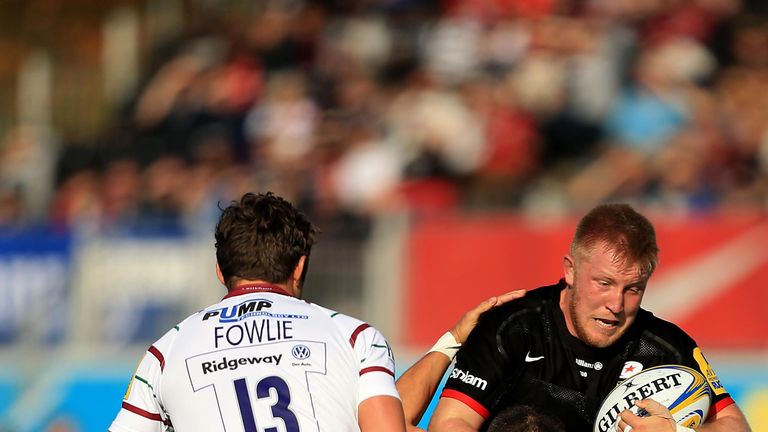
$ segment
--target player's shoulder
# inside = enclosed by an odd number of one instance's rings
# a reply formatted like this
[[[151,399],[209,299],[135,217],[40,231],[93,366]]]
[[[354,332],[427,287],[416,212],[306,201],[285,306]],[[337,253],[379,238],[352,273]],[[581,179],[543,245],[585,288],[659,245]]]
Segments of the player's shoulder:
[[[164,369],[166,359],[170,358],[178,345],[183,328],[187,328],[189,322],[199,314],[195,313],[189,316],[173,327],[168,330],[147,348],[147,358],[154,359],[151,361],[157,361],[160,367],[160,370]]]
[[[190,323],[201,316],[202,311],[191,314],[173,327],[171,328],[156,341],[151,345],[163,351],[168,351],[170,349],[184,329],[190,327]]]
[[[343,337],[351,340],[364,331],[367,333],[381,333],[367,322],[350,315],[319,305],[312,303],[310,304],[319,311],[321,316],[325,317],[329,324],[333,328]]]
[[[533,308],[538,308],[542,306],[558,302],[560,297],[560,293],[565,286],[562,280],[555,284],[538,287],[527,291],[525,296],[519,299],[524,307]]]
[[[483,314],[481,320],[487,324],[498,325],[511,319],[526,320],[534,319],[539,321],[547,310],[553,306],[558,304],[559,293],[562,287],[559,283],[553,285],[543,286],[528,290],[524,296],[518,299],[513,300],[505,304],[498,306]]]
[[[662,343],[677,349],[688,349],[696,345],[694,339],[678,325],[655,315],[651,312],[642,308],[638,314],[637,323],[639,324],[637,334],[640,339],[647,343]]]
[[[349,315],[327,308],[320,306],[318,306],[335,326],[346,333],[352,332],[361,327],[370,327],[370,325],[366,322],[353,316]]]

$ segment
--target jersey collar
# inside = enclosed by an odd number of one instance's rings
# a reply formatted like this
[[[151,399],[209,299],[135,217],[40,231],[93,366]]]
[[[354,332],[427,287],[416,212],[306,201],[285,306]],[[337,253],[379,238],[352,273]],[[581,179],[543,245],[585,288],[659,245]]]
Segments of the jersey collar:
[[[225,299],[230,298],[236,296],[254,293],[257,292],[266,292],[290,296],[292,295],[277,285],[271,284],[259,283],[261,284],[245,284],[237,286],[226,295],[222,298]]]

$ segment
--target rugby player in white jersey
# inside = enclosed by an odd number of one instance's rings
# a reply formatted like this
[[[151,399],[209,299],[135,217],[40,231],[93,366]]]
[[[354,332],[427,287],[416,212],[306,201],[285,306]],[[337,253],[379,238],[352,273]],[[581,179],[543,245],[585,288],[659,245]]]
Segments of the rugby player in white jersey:
[[[141,361],[126,392],[121,409],[110,428],[111,432],[186,431],[302,432],[313,431],[405,431],[405,422],[402,405],[394,381],[394,360],[387,341],[377,330],[362,321],[301,300],[302,285],[316,231],[312,224],[289,203],[271,193],[255,195],[249,193],[223,210],[215,232],[218,277],[229,291],[223,300],[192,315],[172,329],[151,346]]]

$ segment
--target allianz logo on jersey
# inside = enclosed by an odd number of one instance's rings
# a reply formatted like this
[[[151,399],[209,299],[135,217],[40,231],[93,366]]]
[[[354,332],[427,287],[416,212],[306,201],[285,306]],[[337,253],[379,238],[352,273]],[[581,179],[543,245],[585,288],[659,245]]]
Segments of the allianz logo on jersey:
[[[460,380],[465,383],[469,384],[478,388],[485,391],[487,385],[487,381],[481,378],[475,376],[471,374],[465,372],[455,367],[451,373],[450,378],[455,378]]]
[[[586,368],[593,369],[598,371],[602,369],[604,365],[600,362],[590,363],[583,360],[579,358],[576,358],[575,361],[577,365]]]
[[[301,319],[307,319],[308,315],[277,313],[273,313],[266,310],[272,307],[273,301],[266,299],[256,299],[243,302],[234,306],[208,310],[205,313],[202,320],[205,321],[212,317],[218,317],[218,322],[223,323],[228,323],[240,321],[247,318],[257,316],[266,316],[274,318]]]

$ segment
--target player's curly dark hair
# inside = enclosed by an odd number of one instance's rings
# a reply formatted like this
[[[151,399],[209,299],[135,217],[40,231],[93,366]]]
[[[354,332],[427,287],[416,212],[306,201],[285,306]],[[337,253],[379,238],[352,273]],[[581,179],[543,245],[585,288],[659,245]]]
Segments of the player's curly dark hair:
[[[565,432],[565,427],[559,419],[540,413],[533,408],[527,405],[514,405],[503,410],[493,418],[488,427],[487,432]]]
[[[234,201],[223,210],[215,231],[216,258],[228,289],[232,289],[238,280],[260,280],[272,283],[287,283],[301,257],[306,256],[308,260],[318,229],[304,215],[285,200],[270,192],[265,194],[246,193],[239,201]],[[304,267],[303,281],[308,265],[307,260]]]
[[[575,257],[583,257],[590,251],[593,246],[603,243],[616,253],[616,259],[638,264],[645,275],[650,276],[657,266],[659,249],[657,244],[655,230],[650,221],[627,204],[604,204],[596,207],[583,217],[577,227],[571,246],[571,255]]]

